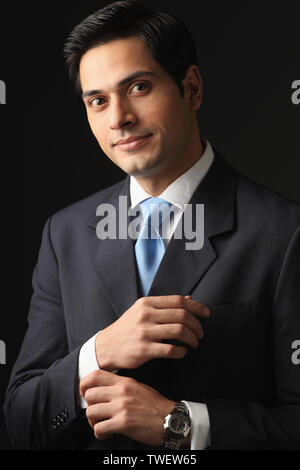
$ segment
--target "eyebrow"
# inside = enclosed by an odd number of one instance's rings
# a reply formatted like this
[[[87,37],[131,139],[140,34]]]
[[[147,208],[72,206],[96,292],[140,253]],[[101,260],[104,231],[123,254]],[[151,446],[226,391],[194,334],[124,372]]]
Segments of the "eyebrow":
[[[119,88],[123,86],[127,83],[141,76],[149,75],[153,76],[157,76],[157,74],[153,72],[141,70],[139,70],[129,75],[121,80],[117,83],[117,87]],[[97,94],[104,94],[105,92],[101,90],[90,90],[82,93],[82,99],[83,99],[88,96],[91,96]]]

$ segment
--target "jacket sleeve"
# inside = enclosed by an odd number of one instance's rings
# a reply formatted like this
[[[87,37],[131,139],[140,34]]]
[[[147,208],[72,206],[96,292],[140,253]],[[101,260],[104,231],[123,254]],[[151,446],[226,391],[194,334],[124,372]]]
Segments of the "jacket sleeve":
[[[71,446],[71,436],[74,443],[74,433],[79,432],[84,420],[77,405],[78,359],[80,347],[70,351],[67,338],[64,317],[64,309],[60,289],[58,263],[51,241],[50,231],[51,217],[45,224],[38,260],[33,273],[33,291],[28,318],[28,326],[19,355],[12,371],[5,399],[4,408],[8,431],[13,447],[24,449],[40,449],[50,447]]]
[[[270,407],[265,407],[261,403],[238,400],[230,400],[218,398],[206,398],[210,420],[211,432],[211,449],[300,449],[300,365],[294,364],[292,360],[293,350],[292,345],[295,340],[300,339],[300,227],[299,226],[292,238],[286,251],[275,290],[273,302],[272,317],[272,347],[273,371],[277,396],[276,402]]]

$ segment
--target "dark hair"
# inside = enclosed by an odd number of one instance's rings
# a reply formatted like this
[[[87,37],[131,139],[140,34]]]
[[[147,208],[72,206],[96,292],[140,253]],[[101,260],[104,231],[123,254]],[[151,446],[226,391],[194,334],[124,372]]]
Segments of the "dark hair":
[[[196,48],[195,43],[185,24],[180,20],[169,13],[150,10],[141,5],[135,0],[125,0],[112,3],[90,15],[74,28],[67,39],[64,48],[64,55],[69,75],[77,91],[81,93],[81,87],[79,75],[79,66],[81,58],[89,49],[108,42],[114,39],[136,36],[143,40],[147,45],[153,58],[166,70],[176,83],[182,97],[184,92],[181,81],[185,77],[188,67],[193,64],[198,65],[196,54]]]

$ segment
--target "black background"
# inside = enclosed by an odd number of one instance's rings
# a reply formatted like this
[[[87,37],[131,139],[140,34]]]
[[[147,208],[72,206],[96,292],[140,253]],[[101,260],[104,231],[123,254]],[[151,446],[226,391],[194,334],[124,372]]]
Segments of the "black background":
[[[10,445],[5,428],[2,406],[10,372],[15,361],[26,329],[26,319],[32,291],[31,282],[32,272],[37,259],[43,225],[50,214],[123,178],[125,174],[112,164],[102,152],[88,127],[84,107],[71,88],[64,66],[62,50],[66,36],[76,24],[89,14],[110,2],[98,0],[79,3],[32,3],[24,8],[17,7],[4,12],[1,21],[1,34],[0,79],[7,83],[7,105],[0,105],[0,127],[2,239],[2,307],[0,325],[0,339],[5,341],[7,349],[7,365],[0,365],[0,449],[9,449]],[[204,82],[204,99],[199,114],[200,133],[214,145],[233,166],[256,181],[300,203],[300,144],[299,140],[300,106],[291,103],[292,82],[300,78],[299,53],[299,27],[300,5],[285,2],[262,4],[252,2],[233,4],[226,2],[161,1],[145,0],[141,4],[171,12],[185,21],[196,40],[201,74]]]

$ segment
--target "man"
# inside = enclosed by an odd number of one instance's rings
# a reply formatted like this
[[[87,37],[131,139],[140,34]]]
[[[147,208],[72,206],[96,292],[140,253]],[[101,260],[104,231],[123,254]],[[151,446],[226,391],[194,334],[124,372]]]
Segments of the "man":
[[[294,449],[300,447],[300,391],[299,370],[291,361],[291,345],[300,332],[300,298],[298,286],[300,270],[300,206],[252,182],[229,166],[207,140],[200,138],[196,115],[202,101],[202,84],[193,41],[185,26],[171,15],[148,11],[133,0],[112,4],[90,16],[73,30],[64,49],[71,78],[82,95],[91,129],[104,153],[129,175],[125,180],[60,211],[47,220],[33,282],[34,291],[29,312],[29,326],[8,387],[5,408],[8,429],[14,446],[25,448],[112,449],[161,448],[222,449]],[[186,204],[192,207],[192,216],[204,204],[204,243],[197,249],[187,249],[186,232],[179,238],[177,229],[186,219]],[[120,204],[125,199],[132,211],[125,217],[126,229],[131,224],[133,211],[139,207],[143,220],[138,237],[119,236],[125,218]],[[153,227],[151,201],[166,204],[174,209],[164,238],[159,224]],[[101,231],[103,219],[110,206],[116,211],[118,237],[105,237]],[[144,239],[141,234],[150,227],[154,228],[155,236]]]

